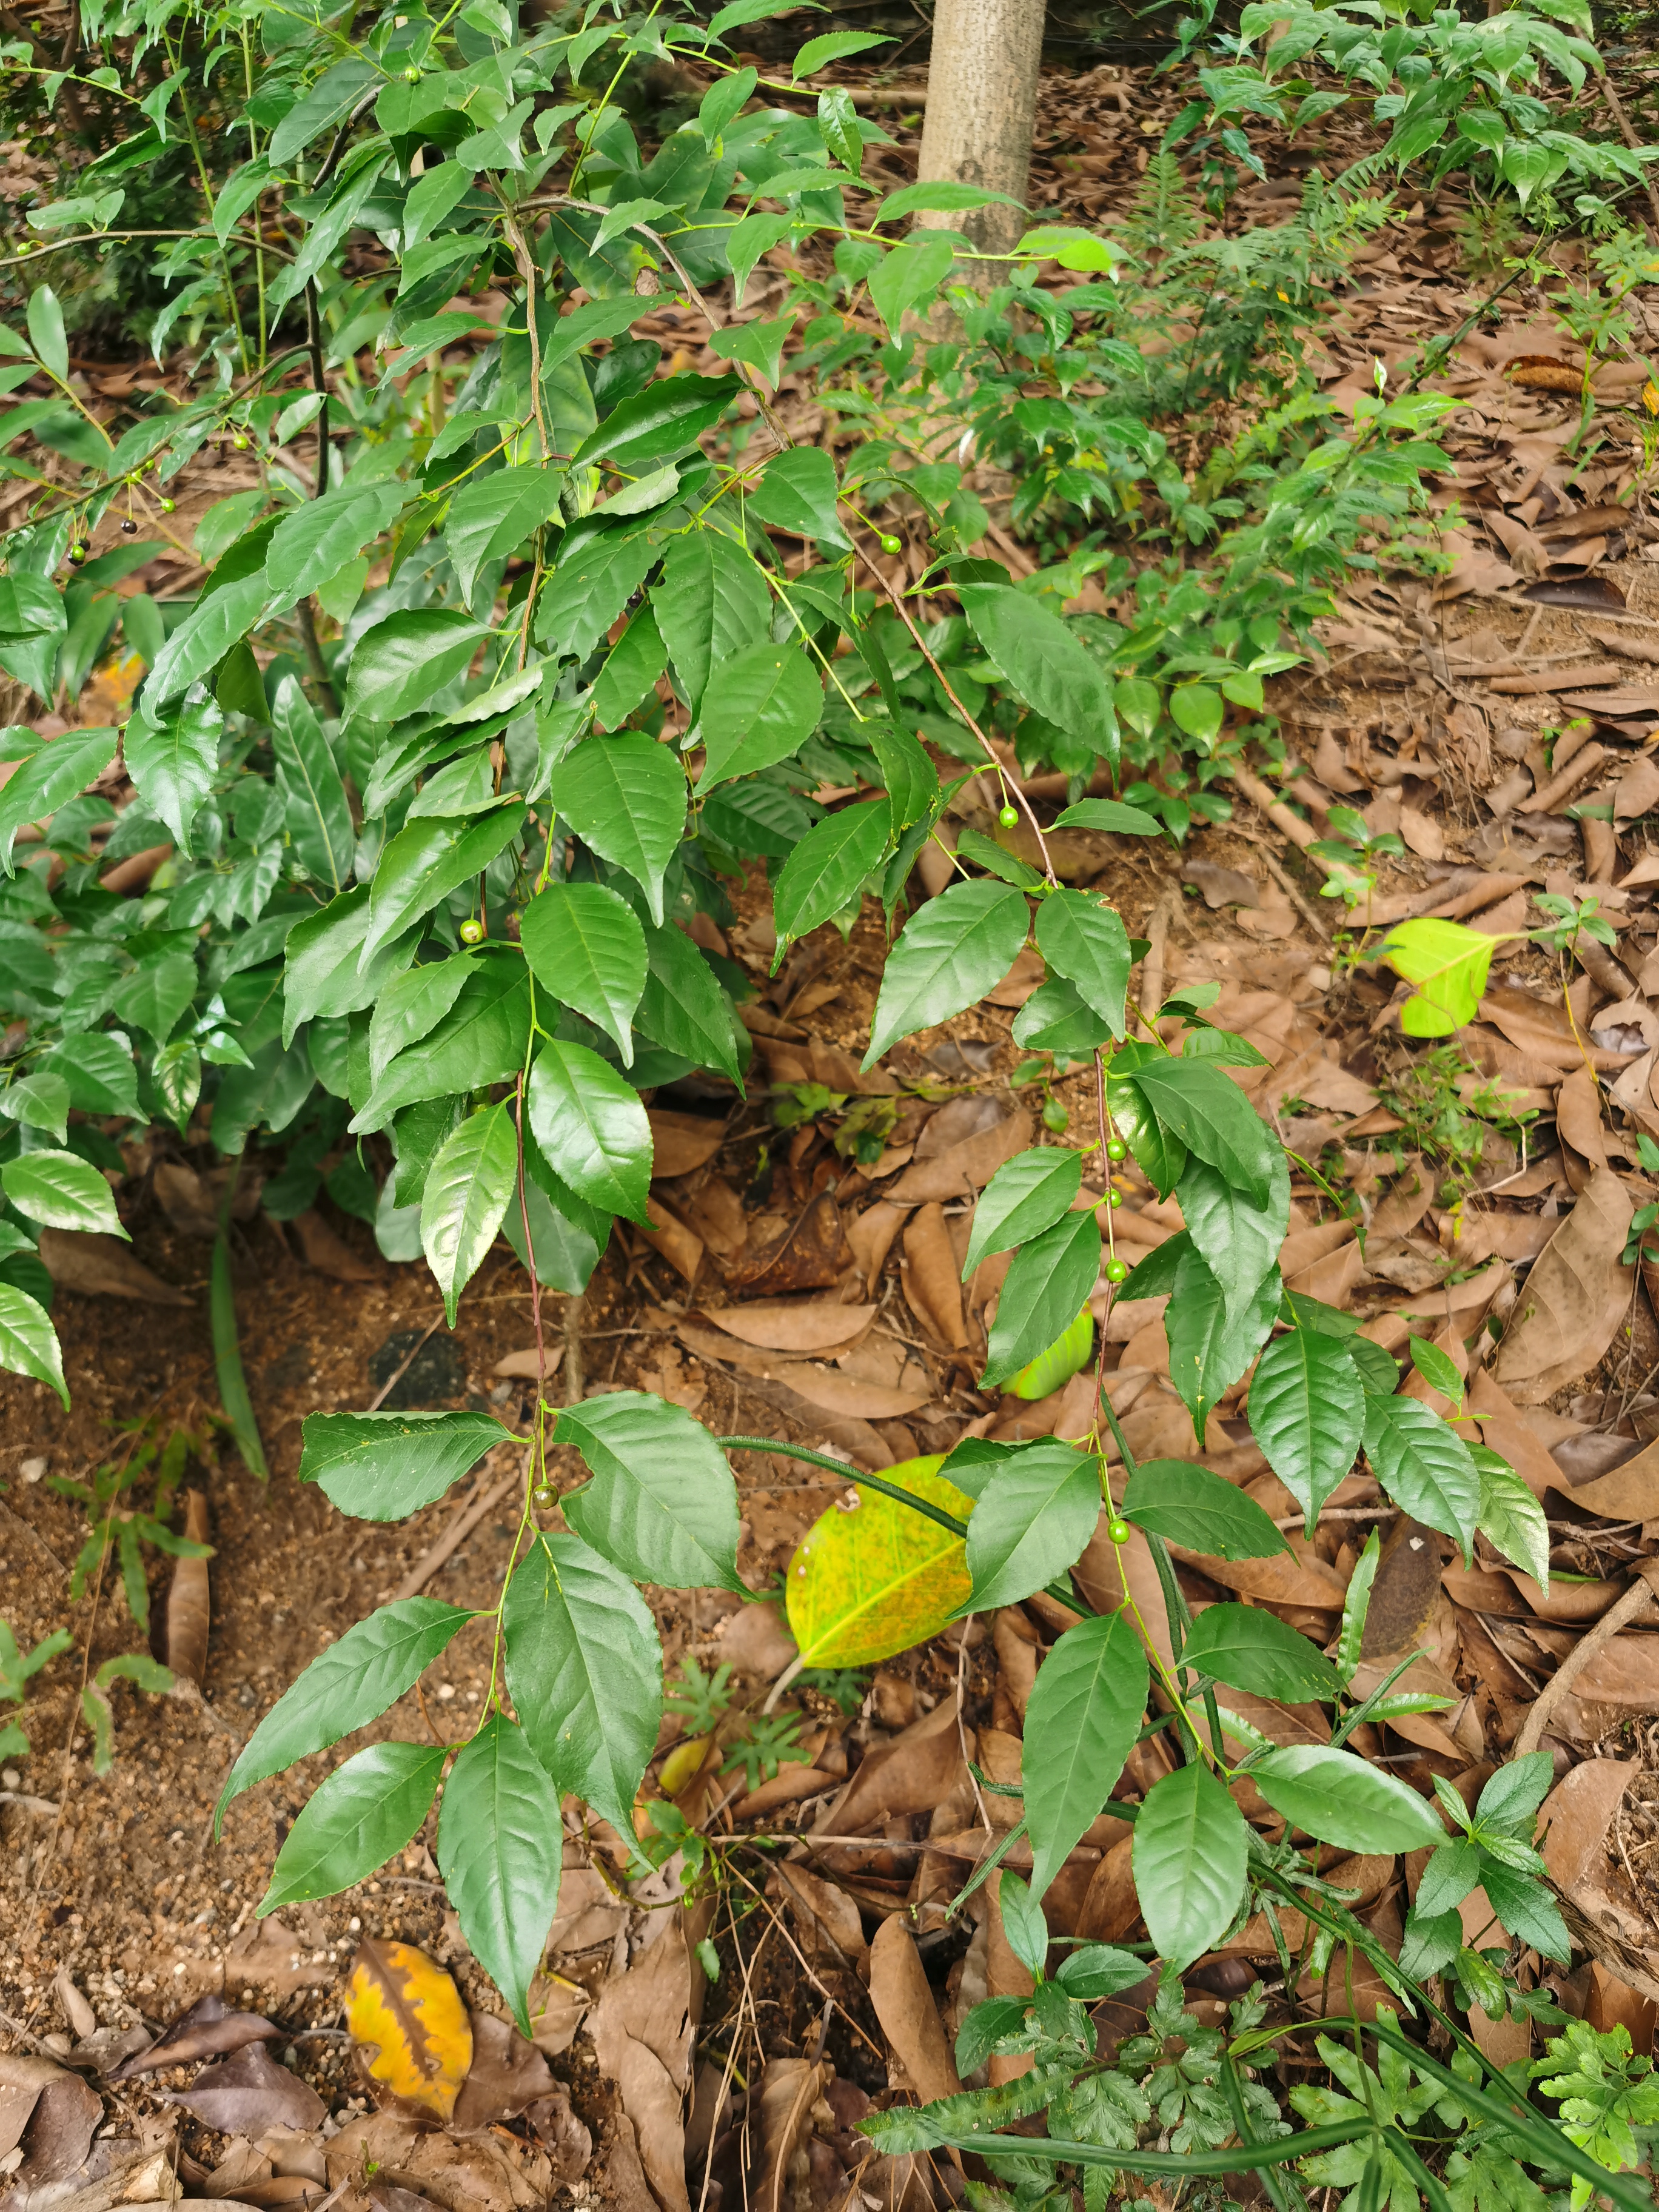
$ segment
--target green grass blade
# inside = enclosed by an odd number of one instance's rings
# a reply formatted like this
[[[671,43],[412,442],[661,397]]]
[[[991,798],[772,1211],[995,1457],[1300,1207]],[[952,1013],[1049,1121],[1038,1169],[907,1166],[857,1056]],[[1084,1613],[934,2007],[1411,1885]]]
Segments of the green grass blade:
[[[270,1471],[247,1389],[240,1346],[228,1237],[222,1227],[215,1242],[211,1270],[210,1321],[216,1371],[222,1407],[230,1423],[239,1451],[250,1472],[262,1480],[268,1480]]]

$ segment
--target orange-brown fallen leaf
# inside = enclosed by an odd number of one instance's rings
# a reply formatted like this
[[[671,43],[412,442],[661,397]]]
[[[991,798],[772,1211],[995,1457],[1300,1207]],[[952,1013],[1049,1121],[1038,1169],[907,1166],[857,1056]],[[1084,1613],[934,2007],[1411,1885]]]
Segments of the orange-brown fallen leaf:
[[[468,2013],[450,1973],[415,1947],[400,1942],[383,1943],[365,1937],[346,1987],[345,2021],[366,2072],[387,2097],[431,2113],[442,2121],[449,2120],[473,2059],[473,2036]]]

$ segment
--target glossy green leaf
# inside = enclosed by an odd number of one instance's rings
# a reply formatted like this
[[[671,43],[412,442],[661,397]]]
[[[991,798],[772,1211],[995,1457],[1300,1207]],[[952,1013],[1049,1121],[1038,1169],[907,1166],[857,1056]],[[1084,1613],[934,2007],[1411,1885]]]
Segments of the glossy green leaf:
[[[501,1103],[474,1114],[451,1134],[431,1162],[421,1202],[422,1246],[443,1298],[448,1326],[453,1328],[458,1298],[494,1243],[514,1190],[517,1169],[517,1139],[507,1104]]]
[[[557,515],[564,476],[562,471],[537,461],[470,478],[452,496],[445,517],[444,540],[465,603],[471,608],[481,569],[517,550],[535,531]]]
[[[599,722],[606,729],[616,729],[648,696],[654,696],[653,686],[666,666],[666,648],[650,605],[640,607],[611,650],[593,685],[593,699]]]
[[[624,473],[683,452],[718,423],[726,409],[735,402],[744,388],[739,379],[684,374],[655,380],[630,398],[623,401],[574,452],[573,463],[603,456]]]
[[[31,343],[39,359],[58,382],[65,383],[69,376],[70,362],[65,326],[61,305],[53,289],[44,283],[31,289],[27,307],[27,323]]]
[[[1150,1673],[1146,1654],[1126,1611],[1117,1611],[1081,1622],[1063,1632],[1039,1668],[1024,1717],[1024,1804],[1032,1848],[1031,1890],[1040,1898],[1109,1797],[1139,1734],[1149,1695]]]
[[[62,1146],[66,1138],[70,1100],[69,1084],[62,1075],[45,1070],[34,1074],[19,1077],[0,1090],[0,1115],[25,1127],[47,1130]]]
[[[530,1031],[530,979],[520,958],[503,954],[482,960],[467,977],[452,1009],[427,1036],[397,1055],[389,1064],[380,1083],[349,1126],[352,1133],[383,1127],[393,1115],[407,1106],[512,1079],[524,1066]]]
[[[267,544],[265,573],[272,594],[290,605],[318,591],[389,527],[403,507],[407,492],[402,481],[394,480],[358,488],[342,488],[294,509],[279,522]]]
[[[1121,1516],[1152,1534],[1198,1553],[1226,1560],[1270,1557],[1288,1549],[1285,1540],[1261,1505],[1233,1483],[1202,1468],[1175,1460],[1142,1462],[1124,1490]]]
[[[1108,1071],[1108,1108],[1118,1133],[1126,1139],[1137,1163],[1148,1177],[1161,1201],[1170,1197],[1186,1166],[1188,1151],[1178,1134],[1161,1121],[1151,1101],[1138,1090],[1131,1078],[1149,1055],[1152,1048],[1132,1041],[1116,1049]]]
[[[849,1470],[848,1488],[818,1517],[788,1563],[785,1601],[790,1626],[805,1663],[815,1667],[853,1667],[872,1664],[927,1642],[957,1615],[971,1589],[963,1540],[939,1523],[859,1483],[856,1470]],[[966,1521],[975,1501],[939,1472],[944,1462],[934,1455],[882,1469],[882,1479]]]
[[[1070,1211],[1081,1187],[1082,1154],[1069,1147],[1052,1146],[1029,1150],[1004,1163],[986,1185],[975,1206],[971,1231],[961,1274],[965,1283],[985,1256],[1014,1248],[1055,1224]]]
[[[1054,827],[1087,829],[1107,834],[1141,836],[1162,835],[1163,825],[1156,816],[1144,810],[1119,801],[1091,799],[1080,801],[1066,808],[1056,817]],[[1123,686],[1117,687],[1120,702]]]
[[[60,1346],[47,1311],[33,1297],[9,1281],[0,1280],[0,1369],[48,1384],[58,1394],[66,1410],[70,1403],[64,1378]]]
[[[1293,1826],[1347,1851],[1392,1853],[1432,1848],[1446,1841],[1446,1832],[1431,1802],[1402,1781],[1355,1754],[1323,1744],[1275,1748],[1251,1764],[1250,1775],[1265,1800]]]
[[[647,1200],[653,1160],[652,1135],[645,1109],[636,1091],[596,1054],[585,1047],[550,1038],[542,1045],[532,1070],[526,1096],[529,1121],[539,1148],[552,1169],[578,1195],[605,1212],[619,1213],[648,1228]]]
[[[885,854],[890,836],[891,806],[887,798],[862,802],[826,816],[794,847],[774,886],[774,915],[781,959],[790,941],[805,935],[846,908]]]
[[[1127,1085],[1139,1091],[1163,1126],[1179,1137],[1187,1150],[1218,1170],[1229,1183],[1265,1206],[1271,1203],[1283,1159],[1283,1149],[1236,1083],[1213,1061],[1162,1054],[1141,1060],[1127,1074]]]
[[[366,632],[357,642],[351,659],[345,704],[348,719],[390,724],[427,706],[434,694],[468,667],[485,635],[482,626],[458,610],[428,608],[395,611]]]
[[[539,985],[613,1037],[627,1065],[633,1058],[632,1024],[645,986],[647,965],[645,935],[637,918],[622,896],[605,886],[582,883],[550,883],[532,899],[520,916],[520,937],[526,959]]]
[[[1180,1261],[1164,1322],[1169,1340],[1171,1382],[1192,1415],[1195,1437],[1202,1448],[1209,1413],[1228,1389],[1243,1376],[1268,1337],[1280,1305],[1281,1288],[1277,1266],[1236,1317],[1229,1316],[1222,1288],[1196,1249],[1191,1248]]]
[[[1016,1397],[1032,1401],[1046,1397],[1059,1389],[1090,1361],[1093,1349],[1093,1316],[1086,1305],[1062,1335],[1020,1370],[1007,1387]]]
[[[360,969],[367,969],[380,950],[398,937],[453,892],[474,879],[520,835],[528,814],[523,804],[508,802],[495,805],[477,817],[443,817],[416,819],[390,841],[382,853],[371,888],[369,922],[360,957]]]
[[[116,1209],[112,1190],[103,1174],[78,1155],[64,1151],[45,1149],[23,1153],[0,1168],[0,1188],[11,1205],[28,1218],[54,1229],[108,1233],[127,1240],[128,1234]]]
[[[963,609],[987,652],[1022,700],[1048,720],[1087,744],[1115,766],[1119,757],[1120,741],[1111,682],[1105,672],[1057,612],[1031,594],[1000,586],[975,583],[961,587]]]
[[[931,818],[940,795],[938,772],[919,742],[906,730],[890,723],[878,722],[870,726],[868,735],[891,806],[893,834],[898,834]]]
[[[318,1656],[259,1723],[230,1769],[215,1814],[216,1836],[225,1808],[241,1792],[380,1717],[409,1689],[473,1616],[472,1611],[418,1595],[386,1605],[356,1624]]]
[[[1026,939],[1030,925],[1030,908],[1022,892],[994,881],[956,883],[921,908],[902,930],[885,962],[870,1045],[861,1065],[867,1072],[892,1044],[925,1027],[938,1024],[981,1000],[1007,973]]]
[[[179,702],[157,721],[143,711],[132,716],[124,737],[124,757],[128,772],[145,806],[167,826],[182,851],[190,853],[191,829],[199,809],[210,793],[217,770],[224,717],[215,702]]]
[[[288,793],[286,824],[295,854],[325,892],[337,896],[353,879],[356,841],[349,805],[341,775],[322,729],[296,678],[289,673],[279,682],[271,711],[272,744]]]
[[[1364,1406],[1364,1450],[1373,1473],[1389,1497],[1414,1518],[1458,1540],[1467,1556],[1471,1551],[1481,1503],[1480,1478],[1468,1446],[1436,1413],[1417,1399],[1396,1395],[1391,1397],[1367,1396]]]
[[[717,665],[710,676],[698,723],[704,746],[704,764],[695,789],[699,796],[736,776],[748,775],[791,757],[812,732],[823,709],[822,684],[812,661],[799,646],[763,640]]]
[[[124,1115],[136,1119],[139,1114],[136,1073],[130,1041],[120,1033],[70,1030],[40,1058],[40,1066],[60,1075],[68,1083],[72,1107],[93,1115]]]
[[[1146,1795],[1134,1825],[1132,1860],[1135,1888],[1155,1950],[1167,1967],[1179,1973],[1217,1944],[1237,1914],[1243,1900],[1248,1850],[1246,1823],[1224,1784],[1204,1765],[1194,1762],[1163,1777]]]
[[[1024,1243],[1013,1259],[1000,1292],[981,1388],[989,1388],[1015,1374],[1069,1329],[1095,1285],[1101,1262],[1101,1235],[1091,1211],[1068,1212],[1055,1224]]]
[[[597,650],[657,560],[659,550],[642,526],[605,530],[586,538],[562,559],[548,582],[538,603],[536,632],[538,640],[562,655],[585,660]]]
[[[112,1000],[112,1010],[121,1020],[145,1031],[159,1045],[166,1042],[194,997],[198,983],[197,961],[188,953],[173,953],[145,961],[119,985]]]
[[[849,550],[850,543],[840,521],[837,508],[838,487],[833,458],[820,447],[806,446],[787,450],[771,459],[750,501],[750,511],[763,521],[841,551]],[[791,325],[786,319],[779,336],[780,346]],[[767,380],[775,385],[777,379],[775,368]]]
[[[203,593],[179,626],[169,634],[147,678],[141,710],[145,720],[209,674],[234,647],[267,615],[273,597],[262,567]]]
[[[717,1587],[743,1590],[736,1566],[739,1510],[731,1468],[707,1430],[684,1409],[653,1395],[625,1391],[594,1398],[560,1413],[555,1442],[577,1446],[594,1480],[561,1499],[567,1520],[595,1551],[635,1580],[675,1588]]]
[[[1058,975],[1036,990],[1017,1013],[1012,1029],[1012,1042],[1023,1051],[1050,1052],[1066,1059],[1085,1060],[1112,1038],[1112,1023],[1086,1004],[1074,985]]]
[[[701,1066],[718,1070],[739,1085],[743,1078],[737,1051],[735,1016],[706,960],[685,934],[672,927],[647,932],[647,977],[635,1021],[641,1031],[657,1043]]]
[[[1078,1559],[1095,1530],[1102,1504],[1100,1463],[1093,1455],[1053,1439],[1018,1447],[991,1473],[969,1520],[965,1556],[972,1585],[969,1597],[957,1608],[960,1615],[1018,1602],[1053,1581]]]
[[[1109,1024],[1113,1037],[1121,1038],[1125,1032],[1127,986],[1132,962],[1128,937],[1120,915],[1113,908],[1083,892],[1064,889],[1049,896],[1036,910],[1036,940],[1051,974],[1071,982],[1086,1006]]]
[[[15,768],[0,791],[0,860],[9,876],[14,872],[12,849],[17,830],[51,815],[81,792],[106,769],[114,757],[118,735],[113,728],[76,728],[39,745]]]
[[[580,1796],[625,1838],[631,1836],[634,1799],[655,1747],[662,1709],[662,1662],[656,1624],[632,1581],[575,1537],[544,1533],[536,1538],[508,1582],[501,1608],[507,1685],[529,1744],[558,1791]]]
[[[766,635],[773,601],[762,570],[747,550],[718,528],[706,527],[672,538],[665,554],[661,579],[652,588],[651,603],[673,662],[678,689],[695,711],[701,704],[711,667],[732,658]]]
[[[1365,1395],[1344,1340],[1311,1328],[1297,1328],[1273,1340],[1262,1352],[1249,1386],[1249,1416],[1252,1435],[1273,1470],[1302,1509],[1310,1530],[1324,1501],[1352,1469],[1364,1436]]]
[[[868,278],[869,297],[893,339],[898,339],[905,315],[928,304],[955,264],[955,245],[950,234],[925,228],[885,253]]]
[[[527,2004],[532,1980],[539,1971],[558,1897],[563,1839],[558,1792],[519,1725],[495,1711],[461,1750],[445,1785],[436,1841],[436,1860],[464,1938],[503,1995],[523,2035],[533,2033]]]
[[[636,732],[625,732],[580,744],[551,771],[549,799],[575,834],[602,858],[625,870],[644,890],[653,921],[663,922],[663,879],[669,863],[678,850],[685,821],[687,794],[684,773],[670,748]]]
[[[374,1522],[401,1520],[440,1498],[489,1450],[509,1439],[511,1432],[490,1414],[462,1410],[430,1413],[311,1413],[304,1420],[299,1480],[315,1482],[340,1512]]]
[[[301,1023],[320,1017],[339,1017],[374,1005],[387,980],[412,957],[414,947],[406,939],[386,943],[364,970],[361,957],[370,921],[370,888],[362,884],[296,922],[285,942],[283,1043],[289,1044]]]
[[[1334,1701],[1340,1686],[1335,1669],[1311,1642],[1263,1608],[1235,1603],[1210,1604],[1198,1613],[1180,1656],[1182,1664],[1254,1695],[1293,1702],[1310,1700]]]
[[[344,1763],[325,1780],[295,1818],[276,1856],[269,1887],[258,1909],[262,1916],[292,1903],[337,1894],[371,1875],[411,1841],[430,1809],[447,1753],[446,1746],[393,1741],[373,1745]]]
[[[1477,1527],[1499,1553],[1531,1576],[1547,1590],[1549,1583],[1551,1538],[1542,1504],[1518,1473],[1488,1447],[1469,1445],[1480,1486]]]
[[[1251,1307],[1264,1280],[1274,1268],[1289,1226],[1290,1183],[1288,1167],[1281,1152],[1269,1167],[1271,1188],[1266,1201],[1235,1188],[1204,1158],[1190,1157],[1177,1188],[1178,1201],[1194,1245],[1220,1285],[1230,1320],[1237,1321]]]
[[[450,1011],[477,965],[471,955],[461,955],[408,969],[392,977],[375,1000],[368,1030],[368,1061],[371,1083],[377,1085],[396,1054],[429,1035]]]

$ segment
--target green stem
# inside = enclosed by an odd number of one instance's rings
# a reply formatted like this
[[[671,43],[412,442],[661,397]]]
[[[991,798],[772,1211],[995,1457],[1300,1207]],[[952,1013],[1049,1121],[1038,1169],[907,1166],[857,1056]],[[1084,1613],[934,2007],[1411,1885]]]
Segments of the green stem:
[[[1264,2168],[1350,2142],[1372,2132],[1369,2118],[1299,2132],[1270,2144],[1245,2143],[1182,2155],[1138,2150],[1127,2151],[1051,2137],[1000,2136],[972,2127],[931,2131],[935,2147],[971,2151],[992,2158],[999,2153],[1050,2161],[1179,2179]]]

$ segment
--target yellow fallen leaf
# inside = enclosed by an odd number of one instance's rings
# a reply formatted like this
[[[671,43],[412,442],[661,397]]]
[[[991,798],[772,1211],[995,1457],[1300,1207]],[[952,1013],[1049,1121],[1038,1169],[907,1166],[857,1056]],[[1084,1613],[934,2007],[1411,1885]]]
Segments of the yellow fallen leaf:
[[[419,1949],[404,1943],[364,1941],[346,1989],[345,2020],[368,2073],[398,2099],[448,2120],[472,2063],[473,2042],[468,2012],[451,1975]]]
[[[670,1752],[659,1772],[657,1794],[668,1801],[676,1798],[699,1771],[707,1753],[709,1738],[702,1736],[681,1742]]]
[[[884,1659],[927,1640],[945,1626],[971,1589],[963,1541],[937,1523],[881,1494],[858,1486],[855,1478],[848,1486],[859,1502],[838,1500],[814,1523],[791,1560],[787,1572],[787,1611],[804,1662],[810,1667],[851,1667]],[[939,1474],[943,1457],[933,1455],[883,1470],[884,1480],[912,1492],[965,1522],[974,1502]]]

